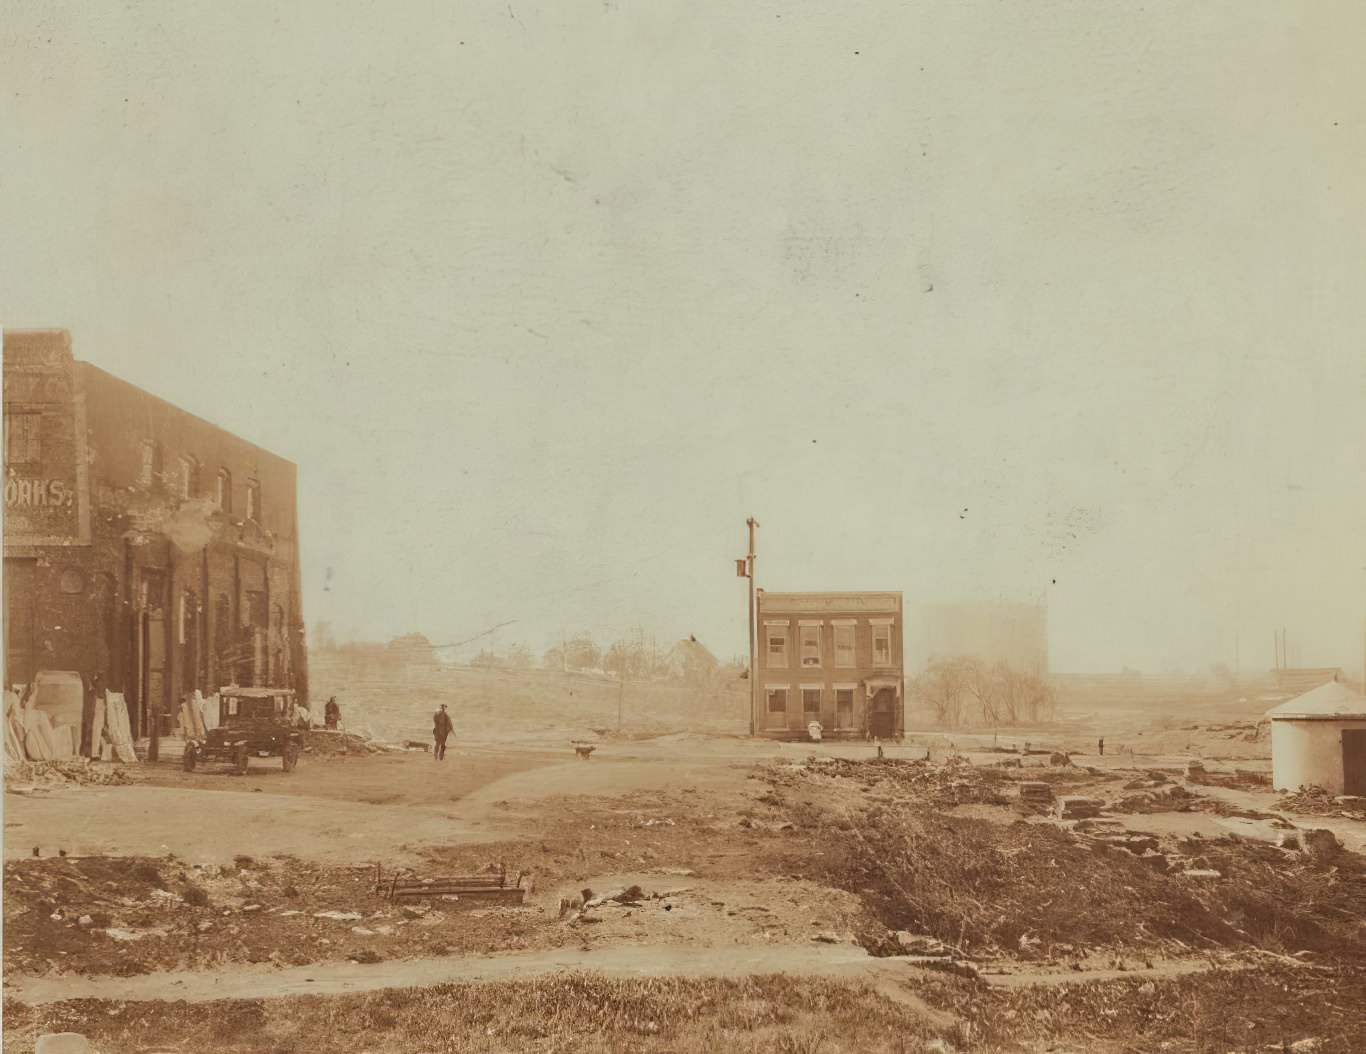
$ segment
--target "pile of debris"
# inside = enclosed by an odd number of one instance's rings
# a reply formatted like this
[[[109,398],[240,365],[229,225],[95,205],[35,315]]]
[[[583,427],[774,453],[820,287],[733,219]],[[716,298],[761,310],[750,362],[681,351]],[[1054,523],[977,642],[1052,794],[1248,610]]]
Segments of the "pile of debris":
[[[1174,784],[1137,792],[1120,799],[1109,806],[1112,811],[1127,813],[1148,813],[1180,811],[1190,811],[1198,797],[1179,785]]]
[[[660,892],[651,891],[647,894],[639,884],[602,893],[596,893],[587,887],[575,896],[561,898],[559,904],[559,917],[565,920],[567,925],[576,926],[600,922],[601,918],[591,913],[602,909],[621,908],[632,909],[641,907],[650,902],[656,902],[666,911],[671,911],[678,903],[677,897],[692,891],[686,888]]]
[[[6,791],[21,794],[30,793],[40,788],[71,785],[124,785],[133,781],[122,767],[79,756],[60,760],[11,762],[4,766],[4,782]]]
[[[951,755],[940,764],[928,761],[879,758],[860,760],[828,758],[811,758],[806,765],[776,765],[767,770],[766,779],[775,785],[794,783],[814,773],[837,778],[852,779],[867,786],[880,785],[879,789],[892,794],[905,793],[935,805],[944,807],[963,804],[1008,804],[1007,786],[1020,778],[994,766],[974,766],[960,756]]]
[[[1188,765],[1187,779],[1191,784],[1250,790],[1269,788],[1271,781],[1270,776],[1266,773],[1237,769],[1232,772],[1209,772],[1201,763],[1193,762]]]
[[[1354,820],[1366,820],[1366,798],[1345,795],[1335,796],[1320,786],[1307,786],[1277,800],[1276,808],[1296,813],[1328,817],[1341,817]]]
[[[314,728],[305,733],[305,750],[312,755],[330,756],[335,755],[359,755],[379,753],[385,748],[357,734],[335,730]]]

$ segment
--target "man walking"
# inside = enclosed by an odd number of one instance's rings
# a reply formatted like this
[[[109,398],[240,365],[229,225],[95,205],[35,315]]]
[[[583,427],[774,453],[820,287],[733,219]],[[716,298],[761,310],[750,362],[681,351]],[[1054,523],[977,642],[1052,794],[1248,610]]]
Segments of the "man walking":
[[[444,760],[447,739],[454,729],[445,704],[441,704],[439,710],[435,713],[434,718],[435,760]]]

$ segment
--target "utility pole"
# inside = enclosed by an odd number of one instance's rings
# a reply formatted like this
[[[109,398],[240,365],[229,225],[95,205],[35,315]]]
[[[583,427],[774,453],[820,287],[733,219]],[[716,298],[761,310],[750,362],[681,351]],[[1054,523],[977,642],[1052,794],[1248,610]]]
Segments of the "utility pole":
[[[759,695],[756,658],[757,646],[755,575],[756,547],[756,529],[760,524],[751,516],[747,521],[749,542],[747,559],[749,610],[749,672],[751,693],[750,722],[750,736],[755,735]]]

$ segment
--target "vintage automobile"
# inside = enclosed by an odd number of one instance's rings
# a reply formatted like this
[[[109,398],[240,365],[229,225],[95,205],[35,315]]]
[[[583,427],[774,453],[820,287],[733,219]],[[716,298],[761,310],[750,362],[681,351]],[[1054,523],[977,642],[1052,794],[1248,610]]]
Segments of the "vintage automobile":
[[[240,773],[246,773],[251,757],[280,757],[286,773],[296,768],[303,745],[305,728],[296,713],[295,693],[291,690],[254,687],[226,687],[219,692],[219,726],[207,731],[205,739],[187,742],[183,759],[184,770],[193,772],[199,762],[209,760],[228,761]]]

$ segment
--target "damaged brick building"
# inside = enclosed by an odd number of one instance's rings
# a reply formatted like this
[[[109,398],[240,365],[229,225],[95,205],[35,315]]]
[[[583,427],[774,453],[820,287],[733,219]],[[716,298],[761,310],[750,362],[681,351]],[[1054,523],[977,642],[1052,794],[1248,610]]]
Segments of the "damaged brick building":
[[[4,548],[5,676],[7,684],[26,684],[38,670],[76,671],[126,695],[134,737],[146,737],[159,714],[163,734],[180,699],[195,688],[206,694],[230,683],[290,687],[307,694],[296,510],[296,468],[292,463],[73,357],[70,335],[63,330],[7,330],[4,334],[5,494]]]

